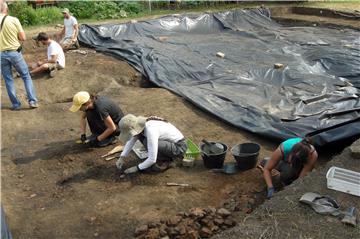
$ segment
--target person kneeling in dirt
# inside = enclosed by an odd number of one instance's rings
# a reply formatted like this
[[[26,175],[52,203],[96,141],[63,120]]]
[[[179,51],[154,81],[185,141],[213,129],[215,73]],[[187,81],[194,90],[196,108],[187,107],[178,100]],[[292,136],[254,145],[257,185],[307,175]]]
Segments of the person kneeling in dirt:
[[[314,147],[308,139],[296,138],[290,138],[279,145],[277,149],[273,153],[268,161],[263,162],[264,166],[263,175],[267,185],[267,197],[269,198],[273,197],[274,189],[271,173],[272,169],[276,168],[280,173],[280,180],[283,185],[288,185],[298,178],[304,177],[308,173],[313,169],[317,160],[318,155]]]
[[[50,75],[50,77],[54,77],[57,70],[60,69],[64,69],[65,67],[65,56],[63,51],[60,45],[55,41],[50,38],[46,33],[42,32],[40,32],[36,38],[35,40],[40,42],[45,45],[47,45],[47,59],[43,61],[38,61],[33,70],[31,70],[30,74],[34,74],[46,71],[49,71]]]
[[[112,144],[116,143],[117,137],[120,133],[119,129],[118,124],[123,116],[123,113],[117,104],[112,101],[104,96],[91,95],[85,91],[80,91],[74,95],[73,100],[73,104],[69,110],[72,112],[82,111],[80,121],[81,135],[81,139],[82,143],[86,143],[92,147],[103,147]],[[88,139],[86,136],[86,118],[89,125],[90,130],[92,134]]]
[[[61,32],[57,34],[59,38],[64,37],[60,40],[60,44],[64,51],[68,50],[73,46],[77,49],[80,47],[77,38],[79,30],[77,19],[73,16],[70,13],[69,9],[65,8],[61,11],[64,17],[64,27],[63,27]]]
[[[125,143],[126,142],[124,149],[116,163],[118,169],[122,170],[124,159],[129,153],[138,139],[147,148],[148,154],[148,158],[143,162],[136,166],[128,168],[123,172],[126,174],[134,173],[140,171],[150,170],[154,172],[158,172],[166,170],[169,166],[169,164],[174,158],[183,156],[187,149],[187,145],[183,134],[173,125],[160,117],[152,116],[147,118],[142,116],[137,116],[129,114],[122,118],[119,124],[120,130],[120,140]]]

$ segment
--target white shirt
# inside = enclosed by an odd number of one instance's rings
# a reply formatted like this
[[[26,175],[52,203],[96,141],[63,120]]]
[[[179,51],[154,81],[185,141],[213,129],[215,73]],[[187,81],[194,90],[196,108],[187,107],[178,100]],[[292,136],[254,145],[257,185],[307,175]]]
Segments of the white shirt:
[[[51,41],[51,42],[47,49],[47,56],[49,61],[52,57],[52,55],[57,55],[57,63],[64,68],[65,66],[65,56],[63,50],[59,44],[56,41],[52,40]]]
[[[148,168],[156,163],[157,156],[158,152],[158,140],[164,140],[176,143],[177,142],[184,138],[183,134],[173,125],[171,123],[157,120],[151,120],[145,123],[144,135],[147,139],[148,158],[137,166],[141,170]],[[126,157],[129,153],[133,147],[138,138],[136,135],[127,142],[122,153],[121,152],[121,157]]]
[[[78,23],[75,17],[71,16],[68,19],[64,18],[65,35],[65,38],[72,38],[74,29],[74,25],[78,24]]]

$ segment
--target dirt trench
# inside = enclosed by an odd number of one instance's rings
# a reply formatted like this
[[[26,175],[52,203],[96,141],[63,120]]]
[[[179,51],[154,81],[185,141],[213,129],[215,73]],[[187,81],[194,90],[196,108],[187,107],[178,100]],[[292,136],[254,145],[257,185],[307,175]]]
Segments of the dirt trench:
[[[177,126],[185,135],[197,143],[204,139],[222,141],[230,147],[238,143],[257,142],[262,146],[259,158],[266,156],[276,147],[276,143],[230,126],[166,90],[153,87],[142,76],[126,63],[83,47],[87,54],[71,52],[66,54],[66,69],[58,72],[55,78],[50,79],[46,74],[33,78],[40,103],[40,108],[28,111],[21,79],[16,78],[16,84],[24,109],[18,113],[9,110],[10,104],[2,80],[1,111],[2,146],[1,155],[2,203],[5,209],[9,225],[14,238],[133,238],[136,227],[172,216],[195,207],[224,207],[233,211],[236,220],[241,221],[255,208],[264,201],[264,193],[265,185],[260,172],[257,168],[231,176],[213,173],[203,167],[201,159],[197,160],[194,168],[174,167],[161,174],[156,175],[144,174],[120,179],[114,161],[105,161],[100,156],[113,148],[90,149],[74,143],[79,137],[79,115],[68,111],[72,97],[77,91],[84,90],[108,96],[120,105],[124,112],[139,115],[158,115],[166,118]],[[25,43],[25,58],[29,63],[46,56],[45,47],[38,47],[31,39]],[[166,187],[167,182],[188,183],[192,187]],[[136,163],[136,157],[132,153],[127,162],[129,166]],[[232,155],[228,152],[226,162],[233,161]]]
[[[16,85],[22,102],[23,110],[16,112],[9,110],[10,104],[6,93],[2,90],[2,166],[1,170],[2,184],[2,201],[14,238],[132,238],[136,226],[162,219],[193,207],[223,207],[233,195],[247,195],[250,199],[264,190],[264,186],[260,171],[255,169],[232,176],[213,173],[204,168],[201,159],[197,160],[195,168],[174,167],[159,175],[143,174],[121,180],[115,166],[115,161],[105,161],[100,156],[113,148],[90,149],[74,143],[79,136],[79,115],[68,111],[72,97],[77,91],[84,90],[108,96],[120,105],[124,112],[139,115],[159,115],[174,123],[185,135],[197,143],[202,139],[219,140],[230,146],[244,142],[259,142],[262,146],[260,157],[267,155],[276,146],[259,137],[236,129],[201,111],[188,102],[166,90],[152,87],[143,88],[144,78],[126,63],[86,48],[81,48],[88,53],[85,55],[73,52],[66,53],[66,69],[58,72],[55,78],[49,78],[46,74],[35,77],[33,80],[41,106],[35,110],[29,110],[25,98],[25,94],[21,78],[16,78]],[[36,46],[35,42],[30,40],[25,43],[25,58],[29,63],[45,56],[45,48]],[[174,187],[166,187],[167,182],[192,184],[190,188]],[[127,165],[136,164],[136,157],[132,154]],[[245,214],[246,202],[238,213]],[[228,152],[226,160],[233,161],[232,155]],[[4,91],[3,81],[1,86]]]

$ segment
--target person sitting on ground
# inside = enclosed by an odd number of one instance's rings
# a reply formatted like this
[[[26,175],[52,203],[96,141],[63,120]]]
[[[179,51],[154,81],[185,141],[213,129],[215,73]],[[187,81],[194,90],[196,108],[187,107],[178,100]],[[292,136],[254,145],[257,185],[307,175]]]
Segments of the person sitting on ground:
[[[50,38],[46,33],[42,32],[40,32],[36,38],[36,40],[41,42],[42,44],[47,45],[47,59],[42,61],[38,61],[35,66],[30,72],[32,74],[41,73],[39,72],[49,71],[50,75],[50,77],[54,77],[57,70],[60,69],[64,69],[65,67],[65,56],[63,51],[60,45],[55,41]]]
[[[118,105],[106,97],[104,96],[91,95],[85,91],[80,91],[74,95],[73,100],[73,104],[69,110],[72,112],[82,111],[80,121],[81,137],[81,141],[88,144],[92,147],[103,147],[112,144],[116,143],[117,137],[120,133],[119,129],[118,124],[123,116],[123,113]],[[86,136],[86,118],[88,123],[90,130],[92,134],[88,139]]]
[[[152,116],[147,118],[142,116],[137,116],[130,114],[128,114],[121,119],[119,126],[121,132],[119,137],[122,142],[126,143],[124,149],[116,163],[118,169],[122,170],[124,159],[129,153],[138,139],[146,148],[148,152],[148,158],[143,162],[136,166],[128,168],[123,172],[126,174],[134,173],[140,171],[140,172],[150,168],[156,172],[162,171],[168,168],[169,162],[175,158],[184,155],[187,149],[187,145],[183,134],[173,125],[160,117]]]
[[[282,184],[287,185],[291,184],[295,179],[303,177],[313,169],[317,160],[318,155],[313,145],[311,144],[309,139],[295,138],[290,138],[279,145],[277,149],[273,153],[268,161],[264,163],[263,175],[267,186],[267,197],[270,198],[272,197],[274,192],[274,188],[272,179],[271,174],[271,170],[275,168],[280,172],[280,180]]]
[[[64,17],[64,26],[61,31],[58,35],[59,38],[63,37],[62,38],[59,43],[65,52],[67,50],[74,46],[76,47],[74,48],[79,48],[79,44],[77,38],[79,29],[77,20],[75,17],[71,15],[69,9],[65,8],[61,11]]]

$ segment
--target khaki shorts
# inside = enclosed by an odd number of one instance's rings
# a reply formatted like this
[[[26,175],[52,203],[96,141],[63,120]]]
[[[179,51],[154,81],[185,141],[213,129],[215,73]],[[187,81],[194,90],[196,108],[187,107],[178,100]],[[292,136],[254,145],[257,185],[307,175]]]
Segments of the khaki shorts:
[[[48,69],[51,70],[55,69],[59,70],[65,68],[63,67],[57,63],[47,63],[43,65],[47,65]]]
[[[75,44],[77,40],[72,40],[72,38],[68,37],[64,37],[66,38],[63,38],[60,42],[61,45],[65,47],[70,47]]]

